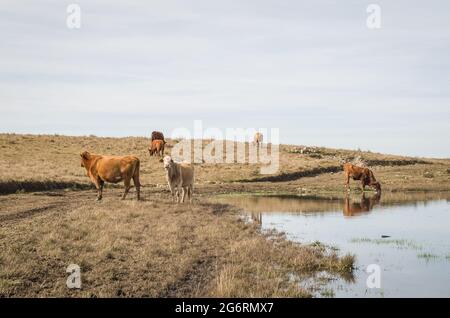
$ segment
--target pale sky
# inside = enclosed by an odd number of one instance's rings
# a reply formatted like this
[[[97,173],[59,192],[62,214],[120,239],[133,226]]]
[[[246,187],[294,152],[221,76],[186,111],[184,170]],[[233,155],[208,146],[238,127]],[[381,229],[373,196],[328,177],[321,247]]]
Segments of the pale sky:
[[[114,136],[148,136],[152,130],[163,130],[168,137],[176,127],[193,128],[193,120],[203,120],[204,128],[279,128],[281,143],[313,145],[364,150],[417,156],[450,157],[450,1],[278,1],[274,0],[142,1],[77,1],[81,8],[81,29],[68,29],[66,8],[73,1],[0,1],[0,7],[0,132]],[[372,2],[381,6],[381,29],[370,29],[366,27],[367,7]]]

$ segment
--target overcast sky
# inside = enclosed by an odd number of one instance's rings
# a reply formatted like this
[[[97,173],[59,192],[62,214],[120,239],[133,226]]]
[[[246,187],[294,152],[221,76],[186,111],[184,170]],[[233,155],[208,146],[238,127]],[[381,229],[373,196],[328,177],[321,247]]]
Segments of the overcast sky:
[[[162,130],[169,136],[175,127],[193,128],[193,120],[203,120],[203,127],[249,127],[280,128],[280,142],[366,150],[419,156],[450,157],[450,1],[279,1],[275,0],[141,1],[77,1],[81,8],[81,29],[69,29],[66,25],[68,1],[2,1],[0,8],[0,132],[37,133],[112,136],[149,135],[152,130]],[[381,29],[370,29],[366,27],[367,7],[371,2],[381,5]]]

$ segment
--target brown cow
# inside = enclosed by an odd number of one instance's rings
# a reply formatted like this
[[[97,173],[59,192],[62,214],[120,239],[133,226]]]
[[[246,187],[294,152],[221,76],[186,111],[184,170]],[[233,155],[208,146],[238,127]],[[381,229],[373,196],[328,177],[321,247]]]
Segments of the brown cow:
[[[130,188],[131,178],[136,188],[137,200],[140,200],[140,186],[139,176],[140,162],[138,158],[134,156],[106,156],[91,154],[85,151],[80,154],[81,158],[81,166],[86,169],[87,174],[98,190],[97,201],[101,201],[104,182],[117,183],[124,180],[125,187],[125,191],[121,199],[124,200]]]
[[[346,185],[348,192],[349,190],[349,184],[350,176],[354,180],[361,180],[361,188],[364,193],[365,186],[370,186],[374,188],[377,192],[381,192],[381,186],[379,182],[375,178],[373,173],[370,169],[356,166],[350,163],[345,163],[343,166],[344,170]]]
[[[151,141],[157,140],[161,140],[165,141],[165,139],[163,133],[158,131],[153,131],[151,134]]]
[[[161,158],[164,154],[165,142],[164,140],[153,140],[151,143],[149,150],[148,148],[150,156],[157,155],[161,156]]]

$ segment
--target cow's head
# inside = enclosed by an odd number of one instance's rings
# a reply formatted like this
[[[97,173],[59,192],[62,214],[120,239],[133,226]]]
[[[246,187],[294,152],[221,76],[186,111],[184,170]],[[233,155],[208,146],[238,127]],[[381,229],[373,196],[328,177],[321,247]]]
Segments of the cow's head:
[[[80,167],[85,167],[85,165],[86,161],[90,159],[90,153],[86,151],[85,151],[81,153],[80,152],[81,161],[80,165],[82,166]]]
[[[163,160],[163,164],[165,169],[168,170],[172,167],[174,163],[173,159],[169,156],[165,156]]]
[[[379,182],[374,182],[372,185],[372,186],[376,191],[377,193],[381,193],[381,186]]]

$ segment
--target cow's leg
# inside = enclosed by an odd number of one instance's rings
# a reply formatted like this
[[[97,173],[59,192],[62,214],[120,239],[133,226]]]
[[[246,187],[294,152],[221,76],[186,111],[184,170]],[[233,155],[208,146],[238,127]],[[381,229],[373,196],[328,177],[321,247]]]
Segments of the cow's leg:
[[[131,186],[130,183],[131,185],[131,179],[127,178],[126,178],[124,182],[125,187],[125,191],[122,197],[122,199],[123,201],[126,197],[128,193]]]
[[[140,199],[140,186],[139,175],[138,173],[133,176],[133,182],[135,186],[136,190],[137,198],[138,202]]]
[[[191,184],[188,188],[188,192],[189,202],[192,203],[193,187]]]
[[[103,200],[102,199],[102,194],[103,190],[104,182],[103,180],[98,180],[96,184],[97,192],[97,201]]]
[[[169,183],[169,187],[171,194],[172,198],[172,202],[175,203],[175,196],[176,186],[174,185],[170,182]]]
[[[181,203],[184,203],[185,201],[186,192],[187,188],[186,187],[182,187],[182,194]]]
[[[349,184],[350,179],[350,175],[348,174],[346,174],[346,180],[345,185],[348,192],[350,191]]]
[[[172,199],[173,203],[175,203],[177,199],[176,200],[177,194],[177,190],[176,186],[171,189]]]
[[[180,201],[180,186],[177,185],[176,188],[176,202],[179,203]]]
[[[363,194],[365,190],[365,186],[366,184],[363,176],[361,183],[361,189]]]
[[[134,185],[136,189],[137,200],[139,201],[140,199],[140,186],[141,188],[140,179],[140,160],[139,162],[138,160],[136,165],[132,176]]]
[[[172,196],[174,204],[175,202],[178,203],[179,201],[179,188],[178,184],[175,184],[171,185]]]

